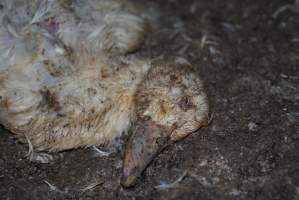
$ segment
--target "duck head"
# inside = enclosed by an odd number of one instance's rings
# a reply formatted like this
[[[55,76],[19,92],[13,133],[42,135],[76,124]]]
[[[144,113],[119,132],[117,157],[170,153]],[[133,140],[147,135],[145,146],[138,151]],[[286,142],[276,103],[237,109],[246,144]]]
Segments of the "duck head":
[[[208,104],[206,95],[203,89],[201,81],[188,63],[183,64],[163,65],[158,64],[152,67],[147,76],[145,81],[140,85],[135,96],[136,108],[136,120],[131,129],[131,135],[125,151],[123,169],[123,174],[121,180],[121,185],[125,187],[133,186],[138,178],[149,164],[165,147],[174,142],[180,140],[201,127],[207,124],[208,118]]]

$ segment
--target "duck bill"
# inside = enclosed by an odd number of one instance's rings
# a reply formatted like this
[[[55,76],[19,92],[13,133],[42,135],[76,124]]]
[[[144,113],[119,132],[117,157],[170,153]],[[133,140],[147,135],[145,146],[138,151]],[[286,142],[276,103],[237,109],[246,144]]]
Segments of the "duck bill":
[[[158,124],[150,120],[142,120],[137,122],[134,128],[133,127],[133,132],[129,141],[126,148],[124,157],[123,172],[121,180],[121,185],[124,187],[130,187],[135,185],[136,181],[141,174],[153,159],[169,144],[170,140],[171,128],[164,126]]]

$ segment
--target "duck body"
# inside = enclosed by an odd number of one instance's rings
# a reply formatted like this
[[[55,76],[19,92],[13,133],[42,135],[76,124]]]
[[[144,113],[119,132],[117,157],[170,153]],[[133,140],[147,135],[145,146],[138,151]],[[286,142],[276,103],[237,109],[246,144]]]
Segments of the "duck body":
[[[108,58],[112,51],[120,54],[134,49],[139,43],[143,36],[143,19],[122,10],[135,10],[132,8],[122,7],[118,1],[111,2],[105,1],[78,1],[74,3],[66,1],[36,1],[32,4],[28,1],[15,1],[3,3],[7,8],[6,15],[2,16],[2,25],[0,34],[1,50],[0,72],[1,88],[1,109],[0,120],[7,128],[21,137],[25,135],[32,143],[36,150],[62,150],[80,146],[105,143],[120,135],[129,126],[133,108],[132,98],[134,91],[150,66],[145,63],[134,64],[123,63],[127,61],[114,59],[115,65]],[[108,35],[117,29],[121,29],[118,34],[123,34],[131,23],[135,23],[131,29],[124,36],[127,40],[121,38],[117,41],[117,36],[109,40]],[[124,19],[120,18],[120,14],[128,22],[125,27],[119,25]],[[112,123],[118,123],[117,127]]]
[[[38,66],[32,65],[8,70],[5,75],[5,80],[1,89],[1,123],[8,129],[17,134],[21,138],[25,136],[32,143],[36,150],[44,150],[57,151],[89,145],[102,144],[111,141],[116,137],[119,136],[128,129],[134,116],[134,94],[138,85],[148,69],[149,65],[141,62],[141,66],[132,64],[128,67],[125,63],[120,63],[119,67],[125,68],[113,69],[111,65],[107,66],[101,61],[104,66],[99,66],[97,63],[82,67],[80,70],[72,72],[66,76],[58,77],[52,77],[49,73],[45,78],[38,74],[48,72],[46,68],[50,67],[42,64]],[[48,80],[53,78],[57,80]],[[53,81],[51,84],[47,81]]]
[[[124,173],[124,185],[131,185],[140,174],[160,148],[156,144],[159,138],[164,137],[168,140],[175,141],[179,140],[206,124],[208,113],[208,103],[200,79],[196,74],[193,67],[186,60],[178,59],[170,64],[163,61],[153,62],[148,59],[141,59],[134,55],[124,55],[137,49],[144,40],[147,22],[156,23],[154,17],[127,1],[83,0],[72,1],[64,0],[28,1],[15,0],[11,1],[0,0],[3,12],[0,16],[1,25],[0,30],[0,124],[15,134],[22,141],[31,143],[36,151],[58,151],[86,146],[112,143],[114,139],[130,132],[133,136],[126,150]],[[139,157],[146,157],[142,162]]]

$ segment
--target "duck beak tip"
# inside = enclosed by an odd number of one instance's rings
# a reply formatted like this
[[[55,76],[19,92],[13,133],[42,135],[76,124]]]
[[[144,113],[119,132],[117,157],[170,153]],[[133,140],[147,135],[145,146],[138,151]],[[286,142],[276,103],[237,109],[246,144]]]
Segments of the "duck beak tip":
[[[127,188],[135,185],[139,177],[149,164],[165,147],[168,143],[170,139],[170,134],[171,132],[169,128],[158,124],[150,120],[142,120],[137,122],[134,128],[133,132],[129,141],[126,147],[124,158],[123,171],[122,177],[120,183],[122,186]]]

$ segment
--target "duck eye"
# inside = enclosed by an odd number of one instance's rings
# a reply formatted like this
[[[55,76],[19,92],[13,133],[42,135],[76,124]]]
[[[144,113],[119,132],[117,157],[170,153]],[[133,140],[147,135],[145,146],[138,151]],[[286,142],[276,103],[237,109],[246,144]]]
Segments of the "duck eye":
[[[194,107],[194,105],[191,99],[189,98],[191,97],[184,97],[182,98],[181,98],[178,104],[180,108],[184,111],[186,111]]]

